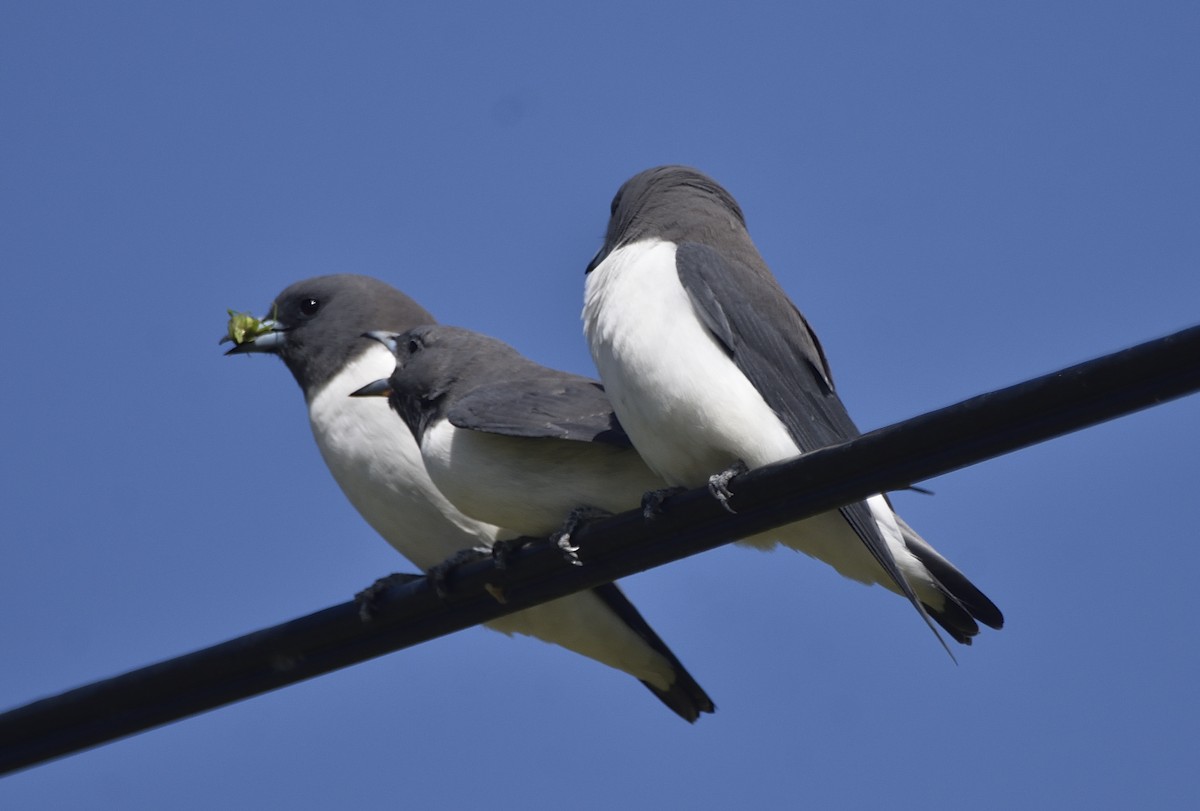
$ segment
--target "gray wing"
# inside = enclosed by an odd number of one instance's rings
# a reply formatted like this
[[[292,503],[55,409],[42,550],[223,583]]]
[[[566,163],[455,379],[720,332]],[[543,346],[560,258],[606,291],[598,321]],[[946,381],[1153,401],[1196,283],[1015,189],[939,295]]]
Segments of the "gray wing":
[[[676,269],[698,315],[785,425],[799,448],[805,452],[856,437],[860,434],[834,390],[824,353],[807,323],[752,248],[726,256],[706,245],[684,241],[677,246]],[[929,617],[897,565],[864,501],[842,507],[840,512],[880,565],[933,629]]]
[[[675,680],[668,691],[663,691],[648,682],[642,682],[665,704],[687,721],[693,722],[704,712],[711,713],[715,711],[715,706],[710,698],[658,635],[649,625],[636,608],[620,590],[615,583],[608,583],[592,590],[631,630],[636,633],[654,650],[668,660],[675,674]]]
[[[711,247],[696,243],[680,243],[676,256],[678,274],[699,316],[785,424],[803,452],[854,438],[860,434],[836,393],[824,354],[808,324],[764,266],[757,270],[748,257],[728,259]],[[756,255],[754,264],[762,265]]]
[[[631,442],[616,417],[601,384],[584,378],[564,374],[485,384],[460,397],[449,409],[447,417],[455,427],[510,436],[553,438],[573,441],[602,443],[631,449]]]

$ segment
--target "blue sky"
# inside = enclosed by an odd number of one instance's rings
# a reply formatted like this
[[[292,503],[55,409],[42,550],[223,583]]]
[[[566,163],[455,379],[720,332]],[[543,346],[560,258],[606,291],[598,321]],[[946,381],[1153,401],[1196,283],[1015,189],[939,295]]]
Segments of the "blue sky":
[[[715,176],[741,201],[761,252],[822,337],[849,410],[866,430],[1200,322],[1200,11],[1193,4],[1025,3],[604,4],[23,3],[6,5],[0,38],[0,259],[6,288],[0,574],[0,706],[13,706],[341,602],[380,575],[410,568],[354,514],[319,461],[297,386],[274,358],[224,359],[217,344],[228,307],[261,313],[281,287],[310,275],[353,270],[403,288],[442,320],[497,335],[543,363],[590,374],[579,322],[584,267],[600,243],[612,194],[631,173],[664,162],[692,163]],[[726,548],[624,581],[628,593],[718,704],[718,713],[688,727],[630,678],[555,648],[476,629],[0,780],[0,807],[30,809],[493,805],[544,808],[781,807],[1194,807],[1200,654],[1195,637],[1200,398],[1189,398],[932,481],[935,497],[897,494],[898,510],[1002,606],[1009,623],[950,660],[898,597],[849,582],[802,556]]]

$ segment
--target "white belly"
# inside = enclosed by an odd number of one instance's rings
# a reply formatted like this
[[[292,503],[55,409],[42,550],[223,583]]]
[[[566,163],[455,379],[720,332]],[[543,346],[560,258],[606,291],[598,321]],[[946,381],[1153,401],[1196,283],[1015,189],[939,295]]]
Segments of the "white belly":
[[[361,386],[390,374],[395,365],[393,356],[382,345],[368,350],[312,398],[309,404],[310,423],[320,452],[340,488],[365,520],[398,551],[425,571],[458,551],[494,540],[496,528],[462,515],[437,489],[426,471],[418,447],[409,429],[382,397],[351,398],[349,394]]]
[[[674,486],[696,487],[740,458],[752,468],[797,455],[799,451],[788,431],[696,315],[675,268],[675,244],[651,239],[618,249],[588,275],[583,316],[585,333],[597,368],[620,421],[649,466]]]
[[[309,406],[310,423],[321,454],[339,486],[364,519],[398,551],[424,571],[463,549],[492,543],[499,528],[462,515],[436,487],[427,472],[418,446],[409,429],[383,398],[350,398],[349,393],[392,372],[395,359],[383,346],[372,347],[311,399]],[[575,594],[488,622],[488,627],[507,634],[520,633],[560,645],[666,689],[675,677],[669,661],[653,650],[590,591]]]
[[[427,469],[440,490],[464,513],[511,531],[512,535],[546,536],[559,529],[574,508],[587,506],[615,513],[637,508],[645,492],[663,487],[664,483],[647,468],[635,451],[603,444],[544,438],[511,437],[457,428],[444,419],[428,427],[420,447]]]
[[[752,468],[798,456],[800,451],[785,426],[698,317],[676,271],[674,243],[648,239],[615,250],[587,276],[583,314],[584,330],[595,362],[618,417],[647,464],[672,485],[695,488],[739,459]],[[840,513],[830,512],[743,540],[744,544],[767,550],[780,543],[829,563],[843,575],[862,582],[894,586]],[[882,496],[868,502],[892,553],[906,570],[920,565],[905,548]]]

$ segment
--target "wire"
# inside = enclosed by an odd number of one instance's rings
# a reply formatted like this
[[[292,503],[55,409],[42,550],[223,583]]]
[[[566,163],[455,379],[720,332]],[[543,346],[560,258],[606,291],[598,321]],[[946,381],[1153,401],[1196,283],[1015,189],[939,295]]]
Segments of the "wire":
[[[583,526],[574,536],[583,566],[571,565],[554,545],[542,539],[512,554],[502,570],[489,557],[454,569],[449,596],[439,596],[425,577],[413,575],[379,595],[372,620],[362,620],[357,603],[348,602],[214,646],[30,703],[0,715],[0,774],[11,772],[410,646],[540,603],[714,548],[732,540],[892,490],[1200,390],[1200,330],[1199,326],[873,431],[853,440],[739,476],[730,483],[732,514],[722,509],[704,488],[670,497],[652,521],[636,510]]]

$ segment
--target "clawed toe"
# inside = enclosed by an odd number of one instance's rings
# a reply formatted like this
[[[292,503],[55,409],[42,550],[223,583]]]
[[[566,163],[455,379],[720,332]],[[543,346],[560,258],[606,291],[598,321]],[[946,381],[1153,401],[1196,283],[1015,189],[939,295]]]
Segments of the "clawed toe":
[[[510,556],[528,543],[526,541],[518,540],[496,540],[491,547],[491,555],[496,568],[502,570],[507,568]]]
[[[661,516],[663,512],[663,506],[668,498],[687,491],[685,487],[669,487],[647,492],[643,495],[641,505],[644,520],[653,520]]]
[[[551,540],[558,546],[567,562],[577,566],[583,565],[577,554],[579,547],[571,542],[572,536],[578,528],[589,521],[610,516],[609,512],[595,507],[583,506],[572,510],[561,529],[551,536]]]
[[[732,494],[728,488],[728,483],[738,476],[746,473],[749,469],[745,462],[739,459],[735,463],[725,470],[709,477],[708,486],[710,492],[717,501],[730,513],[736,512],[729,504]]]
[[[582,562],[579,558],[577,553],[581,547],[570,543],[570,533],[559,533],[554,539],[556,544],[562,553],[565,560],[575,566],[581,566]]]
[[[355,594],[354,601],[358,605],[360,619],[365,623],[373,620],[377,613],[377,603],[379,599],[390,587],[402,585],[420,579],[422,575],[411,573],[394,573],[377,580],[370,586]]]
[[[458,552],[428,570],[427,575],[438,597],[442,599],[447,599],[452,589],[451,581],[455,570],[463,565],[479,560],[491,554],[490,550],[478,548],[468,548]]]

